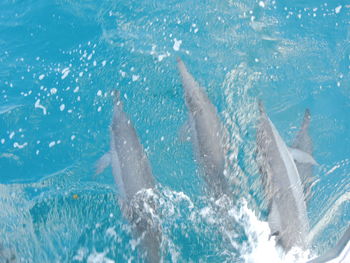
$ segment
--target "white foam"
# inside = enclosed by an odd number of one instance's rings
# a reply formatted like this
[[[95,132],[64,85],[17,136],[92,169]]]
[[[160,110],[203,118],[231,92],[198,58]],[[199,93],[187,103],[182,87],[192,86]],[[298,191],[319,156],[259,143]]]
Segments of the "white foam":
[[[91,253],[87,259],[87,263],[114,263],[115,261],[106,257],[106,253],[105,252],[99,253],[95,251],[96,252]]]
[[[4,153],[0,155],[0,158],[10,158],[16,160],[14,161],[19,161],[19,157],[18,156],[11,153]]]
[[[35,102],[35,108],[39,108],[43,110],[43,114],[46,115],[47,113],[47,112],[46,108],[42,105],[40,103],[40,99],[36,99],[38,100]]]
[[[52,88],[51,87],[50,92],[52,95],[57,93],[57,89],[56,88]]]
[[[66,69],[65,67],[62,71],[62,74],[61,79],[65,79],[68,75],[70,72],[70,70],[68,66]]]
[[[179,51],[180,49],[181,43],[182,45],[182,40],[177,40],[175,37],[174,39],[174,43],[173,48],[175,51]]]
[[[78,254],[74,256],[73,259],[79,261],[83,261],[84,257],[84,256],[87,252],[87,249],[83,248],[80,248],[77,253]]]
[[[39,80],[43,80],[45,78],[45,74],[41,74],[39,77]]]
[[[169,54],[171,53],[166,52],[168,53],[158,55],[158,61],[160,62],[165,58],[171,55]]]
[[[337,169],[341,167],[338,163],[337,165],[333,166],[325,175],[328,175],[332,173]]]
[[[65,105],[63,104],[61,104],[60,107],[60,111],[63,111],[65,109]]]
[[[342,8],[342,6],[340,5],[335,8],[335,12],[336,14],[340,13],[340,12]]]
[[[134,81],[134,82],[138,80],[139,80],[140,76],[138,75],[132,75],[132,81]]]
[[[111,227],[106,230],[106,235],[111,237],[115,239],[117,238],[117,234],[115,230],[115,227]]]
[[[124,77],[126,76],[126,72],[125,72],[121,70],[119,70],[119,72],[123,78]]]
[[[29,144],[26,142],[22,144],[17,143],[19,142],[15,142],[13,145],[14,148],[18,148],[21,149],[27,146]]]
[[[309,251],[303,251],[298,248],[293,248],[285,255],[282,250],[276,247],[276,243],[274,238],[270,238],[271,231],[267,222],[259,220],[253,211],[249,209],[247,203],[243,200],[243,205],[238,213],[238,217],[239,221],[243,221],[244,226],[248,241],[246,245],[243,245],[242,254],[245,263],[263,263],[267,262],[276,263],[285,263],[306,262],[309,255]]]
[[[201,209],[199,214],[201,215],[203,219],[204,219],[210,224],[214,224],[216,223],[216,219],[214,214],[212,208],[208,207],[203,207],[205,208]]]

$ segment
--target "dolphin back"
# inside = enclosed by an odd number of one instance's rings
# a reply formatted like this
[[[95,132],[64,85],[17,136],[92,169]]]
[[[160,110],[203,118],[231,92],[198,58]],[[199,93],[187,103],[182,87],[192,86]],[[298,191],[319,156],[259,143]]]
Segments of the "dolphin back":
[[[110,152],[112,156],[111,160],[114,178],[115,176],[118,185],[122,185],[127,201],[132,199],[137,192],[144,189],[154,188],[155,184],[150,165],[148,159],[134,127],[130,119],[123,109],[123,104],[117,91],[115,99],[113,118],[111,128],[111,141]]]
[[[229,189],[227,180],[224,175],[225,163],[225,156],[226,154],[224,144],[224,129],[218,115],[216,107],[211,102],[204,89],[199,85],[188,71],[183,61],[178,58],[178,68],[181,76],[184,93],[185,103],[187,107],[189,116],[189,124],[195,157],[202,169],[203,174],[209,190],[215,197],[219,197],[220,195],[229,193]]]
[[[258,161],[259,167],[262,177],[265,194],[269,207],[269,212],[268,221],[273,235],[275,235],[279,244],[287,251],[294,246],[298,246],[302,248],[306,248],[306,234],[308,233],[309,225],[301,181],[299,175],[297,168],[291,155],[288,148],[275,127],[267,115],[261,101],[259,101],[259,106],[260,116],[257,128],[257,139]]]
[[[134,238],[140,241],[140,247],[143,252],[146,262],[153,263],[161,262],[160,251],[160,247],[162,238],[160,225],[157,217],[156,204],[154,200],[155,182],[152,174],[151,167],[146,154],[130,118],[123,109],[123,104],[119,92],[115,92],[112,122],[110,128],[110,150],[98,162],[96,172],[100,174],[108,165],[112,165],[112,170],[119,192],[119,202],[123,216],[130,222]]]

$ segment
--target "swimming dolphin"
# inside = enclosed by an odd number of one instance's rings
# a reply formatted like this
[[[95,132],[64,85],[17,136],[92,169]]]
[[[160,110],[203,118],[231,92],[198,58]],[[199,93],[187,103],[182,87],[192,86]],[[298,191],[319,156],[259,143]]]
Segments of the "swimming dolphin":
[[[204,89],[199,85],[188,71],[183,61],[179,57],[177,61],[182,81],[182,85],[184,90],[184,96],[189,116],[189,129],[196,159],[204,171],[204,178],[210,190],[216,198],[223,194],[229,194],[228,183],[224,175],[225,163],[225,151],[223,134],[224,130],[218,115],[216,107],[211,103]]]
[[[282,139],[275,127],[265,112],[262,102],[259,102],[260,119],[257,128],[257,145],[259,157],[259,164],[263,179],[266,194],[269,204],[269,213],[268,220],[272,235],[276,236],[278,242],[286,251],[295,246],[303,248],[307,248],[306,236],[309,231],[309,223],[304,195],[302,182],[297,168],[294,159],[298,159],[301,162],[314,162],[313,158],[306,153],[298,149],[290,150]]]
[[[350,262],[350,226],[349,226],[341,238],[338,242],[335,247],[330,250],[324,255],[322,256],[307,262],[308,263],[345,263]]]
[[[313,150],[313,146],[311,138],[308,132],[310,124],[311,118],[309,109],[306,109],[301,127],[292,145],[292,151],[297,152],[298,150],[302,151],[301,155],[294,154],[295,163],[299,173],[301,181],[303,183],[305,199],[309,199],[311,194],[311,189],[314,184],[316,180],[312,173],[313,166],[317,164],[315,161],[310,159],[307,163],[305,160],[298,160],[306,157],[309,158],[312,154]],[[308,155],[304,155],[303,152],[308,153]]]
[[[156,209],[150,191],[155,188],[155,182],[153,177],[148,159],[139,140],[134,127],[129,118],[123,110],[123,104],[120,98],[119,92],[115,92],[114,110],[112,123],[110,129],[110,148],[109,152],[102,156],[97,164],[96,174],[101,173],[107,166],[111,165],[113,175],[119,191],[119,201],[123,215],[132,223],[135,237],[141,239],[141,247],[145,250],[147,262],[151,263],[160,262],[161,230],[154,213]]]

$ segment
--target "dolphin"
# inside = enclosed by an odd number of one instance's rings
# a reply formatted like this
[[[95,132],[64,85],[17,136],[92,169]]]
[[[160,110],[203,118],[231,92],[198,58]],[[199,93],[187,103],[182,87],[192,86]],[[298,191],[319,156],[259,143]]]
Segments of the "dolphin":
[[[259,106],[260,116],[257,128],[257,144],[259,163],[259,167],[262,174],[266,195],[269,205],[269,210],[268,221],[272,234],[276,236],[277,241],[287,252],[291,247],[297,246],[303,249],[307,247],[306,235],[309,233],[309,223],[303,189],[303,185],[297,168],[294,159],[298,159],[301,163],[315,163],[314,159],[308,154],[299,149],[288,149],[274,125],[265,112],[262,102],[259,102]]]
[[[311,116],[309,109],[306,109],[304,115],[303,121],[300,129],[292,145],[292,151],[296,152],[299,150],[308,154],[309,158],[312,154],[313,150],[313,146],[311,138],[308,131],[310,126]],[[310,198],[311,193],[311,189],[316,181],[316,180],[312,173],[313,166],[317,164],[314,160],[310,160],[307,162],[299,159],[305,158],[305,155],[294,154],[295,163],[299,173],[301,181],[302,181],[304,189],[304,194],[306,199]]]
[[[107,166],[111,165],[113,174],[119,193],[119,201],[122,213],[125,218],[131,222],[135,237],[140,239],[141,246],[146,254],[145,258],[147,262],[152,263],[160,262],[161,229],[155,214],[156,209],[154,200],[152,200],[152,190],[155,189],[155,181],[153,177],[150,164],[131,121],[123,109],[123,104],[120,98],[120,94],[116,90],[114,105],[112,123],[110,129],[110,151],[101,157],[96,166],[96,174],[101,173]]]
[[[345,263],[350,262],[350,226],[349,226],[343,235],[334,248],[330,249],[326,254],[317,258],[307,262],[308,263]]]
[[[221,194],[229,194],[228,183],[224,175],[225,163],[224,131],[223,126],[218,116],[217,109],[210,101],[204,89],[199,85],[188,71],[183,61],[178,57],[177,62],[182,81],[182,85],[184,90],[184,95],[185,103],[187,107],[189,116],[189,129],[194,150],[195,158],[203,169],[204,178],[211,192],[217,199]]]

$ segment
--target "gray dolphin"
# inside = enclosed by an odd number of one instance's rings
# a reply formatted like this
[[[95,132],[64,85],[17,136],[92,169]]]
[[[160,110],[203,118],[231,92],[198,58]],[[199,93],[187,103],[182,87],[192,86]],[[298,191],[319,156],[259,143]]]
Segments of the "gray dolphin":
[[[155,214],[155,204],[149,191],[155,188],[155,182],[153,177],[148,159],[139,140],[134,127],[129,118],[123,110],[123,104],[120,98],[119,92],[115,92],[116,97],[114,104],[114,110],[112,123],[110,129],[110,148],[109,152],[102,156],[97,164],[96,174],[101,173],[107,166],[111,165],[113,175],[119,191],[119,201],[123,215],[132,223],[135,237],[140,238],[141,245],[146,255],[146,260],[151,263],[160,262],[161,229]]]
[[[349,226],[341,238],[338,242],[335,247],[330,250],[324,255],[322,256],[307,262],[308,263],[327,263],[325,262],[332,263],[345,263],[350,262],[350,226]]]
[[[311,115],[309,109],[306,109],[301,127],[292,145],[293,149],[297,149],[303,152],[308,153],[311,157],[313,150],[313,146],[311,138],[309,134],[309,128],[311,119]],[[312,173],[313,166],[317,163],[311,159],[308,163],[302,160],[298,162],[298,156],[296,153],[294,157],[295,159],[296,167],[297,167],[304,189],[305,198],[309,200],[311,193],[311,189],[316,180]],[[305,155],[301,154],[300,158],[305,158]]]
[[[301,162],[314,162],[313,158],[306,153],[298,149],[288,149],[275,127],[267,115],[261,102],[259,102],[260,119],[257,129],[257,144],[259,156],[259,164],[263,177],[266,194],[269,204],[269,213],[268,220],[272,233],[277,236],[278,243],[287,251],[294,246],[305,248],[307,247],[306,236],[309,231],[309,223],[303,189],[303,185],[297,168],[294,159],[298,159]]]
[[[223,194],[229,194],[228,183],[224,175],[225,163],[225,149],[223,141],[224,129],[218,115],[216,107],[212,104],[203,88],[199,86],[199,85],[188,71],[182,60],[178,57],[177,61],[179,70],[181,75],[185,101],[188,110],[189,118],[189,129],[191,133],[191,138],[196,159],[204,171],[204,178],[210,190],[216,198]]]

